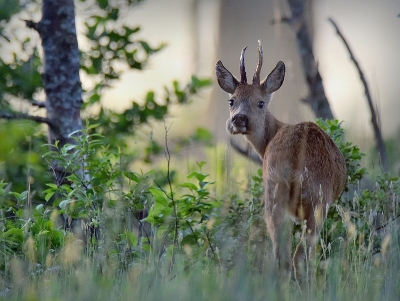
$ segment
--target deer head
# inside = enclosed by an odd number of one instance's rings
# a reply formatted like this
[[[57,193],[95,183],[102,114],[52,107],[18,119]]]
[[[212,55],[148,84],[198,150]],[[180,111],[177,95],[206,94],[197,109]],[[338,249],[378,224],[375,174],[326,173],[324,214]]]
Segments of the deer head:
[[[285,70],[285,66],[283,62],[279,61],[276,66],[264,81],[260,81],[260,73],[263,61],[263,48],[259,39],[258,56],[258,63],[253,78],[252,84],[248,84],[246,75],[244,59],[246,47],[242,50],[240,61],[240,73],[241,77],[239,82],[224,66],[221,61],[217,61],[215,70],[218,82],[221,88],[225,91],[230,94],[229,104],[230,116],[226,123],[226,128],[229,133],[233,135],[238,134],[243,134],[261,156],[264,154],[266,145],[257,145],[261,142],[265,142],[269,135],[268,132],[271,122],[277,121],[271,115],[267,108],[274,92],[280,88],[284,80]]]

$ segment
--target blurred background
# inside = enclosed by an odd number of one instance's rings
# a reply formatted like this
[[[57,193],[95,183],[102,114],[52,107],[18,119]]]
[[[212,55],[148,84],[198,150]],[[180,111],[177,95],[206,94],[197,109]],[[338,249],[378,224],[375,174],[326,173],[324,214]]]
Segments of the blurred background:
[[[214,71],[215,63],[219,58],[234,75],[239,75],[239,58],[242,47],[247,46],[246,59],[247,72],[251,75],[257,63],[257,39],[261,40],[264,47],[264,63],[261,76],[266,76],[280,59],[288,66],[285,82],[270,104],[270,109],[277,118],[285,122],[293,123],[308,120],[315,120],[315,116],[309,107],[299,100],[308,96],[294,32],[288,24],[271,22],[291,14],[286,0],[273,0],[269,1],[255,0],[244,1],[236,0],[147,0],[130,12],[127,22],[142,26],[141,35],[156,43],[168,43],[167,48],[153,56],[147,69],[142,72],[126,72],[121,81],[103,95],[104,103],[115,109],[120,109],[129,105],[131,98],[141,98],[148,89],[159,90],[173,79],[183,80],[193,74],[213,78],[214,85],[201,99],[175,113],[175,120],[171,135],[180,135],[182,131],[188,133],[200,125],[208,128],[221,140],[226,140],[225,122],[228,117],[227,96],[219,87],[215,80]],[[400,123],[398,116],[400,112],[400,87],[397,83],[400,76],[400,20],[397,16],[400,12],[400,0],[386,0],[382,1],[366,0],[344,1],[320,0],[306,2],[307,16],[313,40],[314,54],[319,67],[326,93],[335,118],[343,121],[349,139],[359,145],[366,153],[373,145],[371,116],[358,73],[343,43],[327,19],[334,19],[348,42],[365,75],[379,114],[383,137],[388,138],[398,135]]]
[[[166,125],[171,126],[167,136],[183,158],[194,156],[196,160],[217,161],[229,157],[228,162],[235,162],[239,156],[230,145],[225,123],[229,115],[227,94],[221,90],[215,79],[214,66],[218,59],[235,75],[239,75],[239,59],[242,47],[248,46],[246,54],[246,69],[249,77],[253,74],[257,60],[257,39],[261,40],[264,47],[264,61],[261,77],[266,77],[280,59],[286,64],[286,76],[282,88],[276,92],[268,109],[282,122],[293,123],[317,119],[315,113],[303,100],[310,94],[300,55],[303,50],[297,47],[296,25],[285,21],[292,16],[292,6],[302,2],[291,0],[147,0],[143,1],[109,0],[75,1],[78,42],[82,57],[80,76],[84,90],[83,99],[85,103],[82,117],[93,123],[102,123],[98,131],[108,138],[106,143],[114,147],[126,143],[125,151],[135,153],[127,161],[134,160],[140,169],[143,161],[164,160],[163,151],[165,128],[162,118],[166,117]],[[346,141],[351,141],[367,154],[363,162],[366,166],[379,167],[371,121],[371,114],[359,75],[343,42],[327,18],[333,18],[350,46],[367,80],[389,158],[390,169],[397,174],[399,170],[398,150],[400,146],[400,86],[397,82],[400,77],[400,17],[400,0],[326,0],[304,1],[304,20],[309,30],[311,45],[333,116],[341,122],[346,132]],[[0,83],[3,95],[1,111],[12,110],[45,117],[45,112],[29,104],[26,100],[44,101],[45,95],[41,87],[42,55],[41,41],[36,31],[27,28],[23,20],[39,21],[41,17],[41,1],[21,0],[19,4],[10,2],[0,3],[4,9],[9,8],[17,12],[1,21],[0,54],[2,79]],[[47,127],[42,126],[41,136],[37,133],[38,125],[26,134],[26,123],[14,122],[12,131],[3,122],[0,137],[5,142],[0,149],[0,171],[8,164],[19,162],[22,170],[26,170],[25,161],[20,159],[24,150],[10,155],[15,148],[8,138],[13,130],[27,151],[31,146],[31,137],[40,137],[35,145],[41,145],[46,138]],[[171,94],[171,82],[176,81],[177,88],[188,82],[193,74],[202,79],[210,79],[211,83],[190,96],[189,105],[167,105],[166,101]],[[133,48],[116,49],[108,37],[113,29],[114,36],[132,42]],[[205,151],[194,142],[211,139],[212,151]],[[131,57],[131,63],[117,62],[122,52]],[[235,140],[244,147],[244,139],[236,135]],[[258,166],[251,165],[250,175]],[[18,81],[12,77],[26,76]],[[25,172],[15,171],[18,176]],[[20,183],[26,182],[23,175]]]

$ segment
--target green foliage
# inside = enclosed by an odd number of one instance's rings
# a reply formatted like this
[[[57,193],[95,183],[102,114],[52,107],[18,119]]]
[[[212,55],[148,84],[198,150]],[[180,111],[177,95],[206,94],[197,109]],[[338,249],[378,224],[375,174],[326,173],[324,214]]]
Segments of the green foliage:
[[[176,143],[174,151],[179,152],[183,147],[192,145],[194,143],[199,143],[203,145],[210,146],[212,146],[214,142],[214,137],[212,133],[208,130],[203,128],[197,128],[194,134],[188,137],[180,137]]]
[[[153,196],[153,202],[148,217],[145,219],[152,224],[157,230],[157,234],[165,243],[165,247],[171,251],[175,248],[174,243],[178,242],[179,248],[177,249],[183,253],[182,245],[193,250],[193,256],[197,257],[205,252],[209,249],[211,258],[218,259],[213,244],[212,240],[214,229],[211,225],[215,222],[211,216],[213,208],[219,204],[210,198],[209,185],[215,184],[205,180],[209,175],[201,172],[201,169],[205,162],[198,163],[200,172],[192,172],[187,176],[187,180],[196,179],[199,183],[185,182],[178,185],[188,191],[188,192],[177,199],[175,191],[168,192],[160,187],[151,188],[150,191]]]
[[[214,213],[216,221],[216,237],[217,245],[224,251],[221,255],[221,260],[227,268],[231,268],[238,264],[238,256],[246,254],[248,263],[252,269],[259,271],[262,267],[262,263],[265,258],[265,251],[272,247],[266,239],[267,234],[264,213],[264,203],[263,201],[264,193],[262,171],[260,168],[255,175],[252,176],[245,190],[243,195],[239,192],[229,196],[223,202],[221,207]]]
[[[19,11],[19,7],[18,2],[14,1],[0,0],[0,20],[4,20],[8,22],[9,21],[11,16],[17,12]]]
[[[157,293],[168,294],[162,287],[171,286],[179,290],[185,282],[194,290],[186,293],[190,296],[200,290],[203,296],[226,296],[226,284],[238,293],[254,299],[255,289],[263,292],[262,299],[272,292],[279,295],[279,300],[301,299],[297,285],[289,279],[286,283],[277,277],[265,231],[263,208],[263,183],[261,169],[249,179],[246,189],[220,199],[213,195],[214,182],[207,179],[211,176],[204,172],[206,162],[199,162],[195,171],[186,176],[186,180],[180,183],[173,181],[171,175],[160,170],[141,173],[130,171],[122,161],[122,154],[114,152],[104,144],[104,137],[93,131],[98,125],[88,125],[85,130],[71,135],[77,143],[59,148],[57,143],[45,156],[48,161],[57,160],[66,171],[66,177],[60,185],[49,183],[44,193],[46,203],[29,207],[29,191],[18,193],[10,190],[10,185],[0,182],[1,230],[0,238],[1,264],[0,273],[6,283],[12,283],[12,298],[20,298],[29,292],[11,281],[19,270],[15,265],[16,258],[28,268],[23,268],[39,286],[53,270],[60,270],[52,292],[45,296],[43,289],[34,290],[40,300],[46,300],[58,292],[58,288],[73,285],[76,289],[65,299],[78,298],[84,292],[75,275],[87,285],[125,292],[134,283],[135,290],[127,295],[151,298],[149,283],[157,284]],[[329,265],[316,279],[325,285],[319,289],[325,294],[333,293],[344,296],[349,292],[336,289],[338,285],[363,294],[362,287],[369,281],[382,279],[379,285],[386,283],[399,265],[400,260],[396,259],[388,266],[383,260],[382,269],[371,257],[382,248],[388,253],[387,239],[376,236],[377,228],[385,229],[398,215],[400,186],[397,178],[381,175],[373,188],[345,193],[330,211],[319,243],[317,263],[325,258]],[[58,221],[61,215],[68,221],[80,220],[84,231],[83,235],[76,232],[71,222],[66,230]],[[238,288],[237,281],[250,286],[246,292]],[[204,281],[215,287],[204,292]],[[318,290],[311,293],[321,299],[323,294]],[[96,298],[101,299],[107,295],[106,290]],[[217,285],[213,283],[221,277],[225,279]],[[173,281],[179,279],[179,285]],[[96,294],[91,290],[92,297]]]
[[[148,92],[143,106],[133,100],[132,104],[132,108],[128,109],[121,113],[114,112],[101,108],[100,113],[95,117],[90,119],[90,123],[101,123],[96,131],[106,137],[105,143],[111,146],[120,146],[124,151],[127,156],[129,151],[126,147],[126,140],[124,140],[128,135],[131,137],[139,126],[148,124],[152,121],[161,121],[169,115],[171,109],[171,105],[182,105],[190,103],[190,100],[202,89],[210,85],[210,80],[201,80],[194,76],[192,76],[191,80],[187,85],[183,87],[176,81],[173,82],[173,88],[165,87],[165,95],[157,98],[154,92]],[[204,132],[200,133],[204,135]]]
[[[361,167],[360,163],[362,158],[366,154],[361,153],[359,148],[355,145],[350,142],[343,142],[343,135],[344,131],[341,127],[341,123],[337,120],[326,120],[318,119],[316,122],[332,139],[339,148],[343,155],[345,159],[347,171],[348,179],[344,190],[348,192],[348,186],[351,185],[357,184],[357,182],[361,180],[363,176],[366,172],[366,168]]]
[[[1,231],[0,238],[2,259],[0,266],[3,271],[7,263],[12,257],[27,258],[32,262],[45,262],[46,256],[52,254],[61,249],[64,239],[66,235],[65,231],[54,226],[54,215],[51,209],[45,207],[41,204],[31,210],[31,196],[28,190],[20,194],[9,190],[10,185],[6,186],[6,183],[0,182],[0,215]]]
[[[359,148],[353,145],[349,142],[343,142],[343,137],[344,131],[340,128],[341,123],[336,120],[330,120],[326,121],[318,120],[317,124],[327,132],[337,145],[345,157],[347,170],[348,181],[346,185],[345,191],[329,210],[324,227],[324,237],[325,241],[321,241],[321,251],[325,252],[324,248],[340,248],[344,238],[351,247],[350,255],[363,260],[371,255],[371,252],[378,252],[382,247],[382,235],[377,235],[377,230],[392,224],[395,219],[399,216],[398,208],[400,204],[400,200],[398,196],[400,192],[400,184],[397,177],[390,176],[389,174],[380,174],[374,179],[375,185],[367,189],[360,189],[360,182],[366,173],[366,169],[361,167],[360,161],[364,154],[360,152]]]
[[[120,114],[106,109],[100,103],[102,92],[118,81],[122,73],[128,70],[142,70],[152,55],[164,48],[164,44],[154,47],[147,42],[136,38],[140,28],[126,25],[127,14],[131,8],[139,4],[141,0],[103,1],[77,1],[77,12],[85,14],[84,30],[87,42],[83,44],[88,49],[81,49],[81,70],[93,85],[83,96],[85,109],[92,111],[100,105],[99,114],[90,118],[90,123],[97,123],[102,125],[91,130],[104,136],[104,143],[114,151],[122,150],[125,157],[124,165],[139,157],[137,150],[129,145],[128,137],[132,137],[140,126],[165,119],[171,111],[171,106],[186,104],[205,87],[210,85],[210,81],[192,77],[188,84],[183,85],[175,80],[170,87],[165,87],[165,95],[157,95],[153,92],[148,92],[144,101],[133,101],[130,108]],[[41,77],[42,61],[33,39],[22,38],[15,34],[16,26],[25,26],[22,22],[15,25],[3,21],[0,28],[3,40],[0,36],[0,47],[6,50],[0,54],[0,113],[13,113],[16,106],[12,104],[18,101],[28,103],[37,99],[43,91],[43,85]],[[40,147],[44,142],[44,133],[39,131],[39,126],[29,125],[34,130],[35,136],[27,127],[22,127],[20,121],[10,121],[2,128],[7,136],[4,141],[9,141],[0,148],[0,173],[6,181],[12,181],[15,190],[20,192],[26,189],[27,177],[32,177],[33,191],[40,195],[38,201],[43,200],[42,196],[43,184],[49,182],[49,177],[38,178],[36,174],[45,175],[46,164],[36,158],[43,154],[44,149]],[[6,14],[3,20],[10,20],[17,7],[7,2],[0,4],[5,9],[1,13]],[[150,155],[158,152],[156,143],[152,142],[144,158],[148,162],[152,161]],[[41,6],[35,2],[23,8],[31,14]],[[29,140],[29,158],[36,162],[35,166],[26,158],[27,148],[24,139]],[[32,166],[32,174],[26,176],[27,162]],[[10,131],[15,132],[18,127],[18,136],[9,135]],[[25,136],[23,130],[27,128]],[[19,150],[23,144],[23,151]]]
[[[210,198],[209,186],[215,182],[205,180],[209,175],[201,172],[193,172],[187,176],[188,180],[194,179],[198,181],[197,185],[188,181],[176,187],[189,191],[177,199],[175,190],[168,192],[160,186],[150,186],[152,171],[142,174],[124,170],[120,155],[112,152],[104,145],[103,138],[98,134],[89,134],[97,126],[93,125],[78,133],[71,133],[71,138],[76,139],[76,144],[68,144],[59,149],[57,142],[44,156],[52,169],[54,165],[49,162],[56,160],[65,171],[66,178],[58,184],[47,184],[47,189],[43,192],[46,203],[38,205],[33,211],[29,211],[29,190],[22,193],[6,191],[4,182],[0,184],[1,210],[7,212],[0,221],[4,222],[2,232],[3,252],[7,261],[14,252],[23,255],[29,252],[29,257],[44,265],[48,257],[58,254],[65,246],[63,242],[70,231],[76,232],[72,225],[72,220],[81,219],[84,227],[87,253],[97,255],[98,246],[107,246],[106,254],[117,259],[122,269],[126,269],[141,258],[141,254],[150,252],[153,240],[162,239],[168,255],[175,250],[181,252],[184,245],[192,246],[198,255],[209,249],[217,260],[212,240],[213,234],[211,211],[218,204]],[[65,232],[61,226],[56,226],[58,218],[61,214],[68,222],[69,231]],[[140,218],[141,212],[148,211],[148,216]],[[205,162],[198,163],[200,171]],[[142,241],[137,235],[142,230]],[[29,243],[29,248],[23,247]],[[92,233],[101,233],[99,236]]]
[[[12,64],[6,64],[0,58],[0,91],[2,95],[0,98],[2,107],[0,109],[1,113],[13,111],[8,107],[10,99],[14,97],[28,101],[33,100],[36,93],[42,90],[42,81],[41,76],[38,70],[42,63],[38,55],[37,51],[35,51],[26,62],[20,58],[18,58],[16,53],[14,53],[14,59]],[[31,41],[28,37],[23,43],[23,47]]]
[[[132,6],[136,5],[139,1],[117,1],[119,2],[101,0],[93,3],[86,8],[93,12],[84,24],[85,28],[85,35],[89,42],[89,49],[85,49],[81,54],[81,68],[94,82],[94,89],[87,91],[86,97],[88,101],[85,106],[99,102],[101,97],[102,89],[112,86],[117,81],[125,70],[133,69],[142,70],[148,61],[149,56],[161,50],[166,45],[163,44],[153,48],[145,41],[135,39],[135,35],[140,31],[140,27],[131,27],[126,24],[127,13]]]
[[[400,189],[400,183],[397,177],[393,177],[387,174],[380,174],[375,180],[375,184],[371,189],[355,190],[353,195],[348,194],[342,196],[335,206],[330,208],[325,226],[327,231],[327,243],[332,243],[334,247],[338,247],[338,242],[343,239],[352,247],[352,256],[359,257],[363,260],[368,257],[373,253],[379,252],[386,234],[395,225],[395,221],[399,216],[399,209],[400,201],[399,197]]]
[[[0,140],[4,143],[0,143],[0,179],[12,183],[14,191],[23,192],[29,185],[31,190],[35,194],[35,199],[40,203],[43,199],[42,194],[43,188],[42,184],[52,180],[52,175],[47,173],[47,164],[41,159],[41,155],[45,150],[40,146],[46,141],[40,130],[40,126],[27,121],[9,122],[0,120]]]

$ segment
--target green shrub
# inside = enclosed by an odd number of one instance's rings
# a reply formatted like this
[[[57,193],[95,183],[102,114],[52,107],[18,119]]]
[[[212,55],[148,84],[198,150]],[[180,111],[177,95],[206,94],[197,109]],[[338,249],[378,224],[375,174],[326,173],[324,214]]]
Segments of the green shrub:
[[[291,277],[282,282],[277,275],[272,256],[272,250],[266,231],[263,208],[263,183],[261,170],[249,178],[245,190],[239,189],[232,195],[214,196],[214,183],[204,171],[205,162],[197,163],[197,170],[190,173],[181,184],[173,179],[170,167],[171,157],[167,148],[167,171],[132,172],[119,154],[107,148],[101,135],[93,134],[95,125],[72,135],[77,143],[59,149],[56,144],[44,157],[53,168],[55,161],[66,170],[65,178],[57,184],[48,184],[44,194],[45,203],[30,208],[31,201],[29,191],[18,193],[10,191],[11,185],[0,182],[0,238],[1,266],[0,299],[10,287],[13,300],[51,300],[55,299],[70,300],[93,298],[105,300],[117,295],[119,299],[136,298],[143,300],[168,299],[179,293],[181,300],[190,299],[263,300],[267,298],[273,300],[320,300],[330,295],[334,299],[347,300],[356,295],[366,300],[378,300],[397,293],[399,285],[397,274],[400,263],[398,252],[387,252],[390,248],[396,251],[396,245],[389,243],[387,234],[396,239],[389,229],[398,215],[400,186],[397,178],[380,174],[372,188],[361,190],[366,172],[359,163],[362,155],[357,147],[342,141],[343,132],[338,121],[327,121],[324,128],[334,139],[345,156],[349,174],[347,190],[330,208],[317,251],[318,274],[315,280],[321,284],[301,295],[296,284]],[[82,225],[83,234],[74,228],[74,220]],[[384,236],[376,235],[382,229],[386,230]],[[63,215],[64,225],[59,221]]]

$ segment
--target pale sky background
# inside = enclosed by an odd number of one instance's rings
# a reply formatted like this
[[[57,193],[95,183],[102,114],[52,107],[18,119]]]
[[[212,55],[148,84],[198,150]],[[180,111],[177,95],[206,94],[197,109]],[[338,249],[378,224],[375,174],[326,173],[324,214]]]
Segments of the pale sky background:
[[[247,57],[248,73],[252,72],[256,57],[257,37],[253,38],[244,27],[251,24],[250,31],[262,30],[269,34],[264,38],[264,77],[281,57],[288,67],[287,77],[281,90],[277,92],[270,108],[281,119],[286,122],[298,122],[304,120],[313,120],[314,116],[306,106],[298,103],[298,98],[304,97],[307,90],[300,70],[295,69],[300,67],[291,29],[286,25],[271,26],[270,21],[273,16],[288,14],[289,10],[285,0],[266,1],[254,0],[247,2],[235,12],[235,7],[227,1],[209,0],[148,0],[133,10],[127,22],[136,25],[140,25],[142,29],[138,36],[143,38],[154,46],[164,42],[169,43],[165,49],[152,57],[148,68],[142,72],[133,71],[125,74],[120,82],[113,89],[103,93],[103,101],[112,108],[119,110],[126,107],[132,99],[142,99],[149,89],[161,93],[164,85],[170,85],[175,78],[185,84],[192,74],[214,78],[214,65],[217,59],[221,59],[234,74],[238,75],[238,64],[241,48],[249,44]],[[342,42],[327,19],[331,17],[335,20],[348,41],[366,76],[373,96],[380,110],[384,137],[388,137],[396,133],[400,123],[400,86],[398,82],[400,78],[400,20],[397,16],[400,12],[400,0],[319,0],[312,2],[312,10],[315,53],[324,82],[325,90],[336,118],[343,120],[351,138],[360,145],[368,145],[372,137],[369,112],[362,85],[357,72]],[[227,106],[221,113],[214,102],[225,96],[219,92],[209,92],[203,94],[204,98],[196,100],[191,106],[184,107],[175,111],[174,127],[187,134],[200,125],[211,127],[214,123],[210,118],[210,111],[216,111],[217,117],[225,122],[228,110]],[[227,33],[220,21],[221,14],[229,10],[231,24],[240,23],[242,27],[238,30],[231,25],[233,31]],[[228,52],[218,53],[224,46],[219,42],[220,28],[225,40],[232,40],[233,63],[231,64]],[[290,103],[286,96],[289,90],[295,90]],[[215,80],[212,89],[219,89]],[[218,132],[226,131],[219,125]]]

